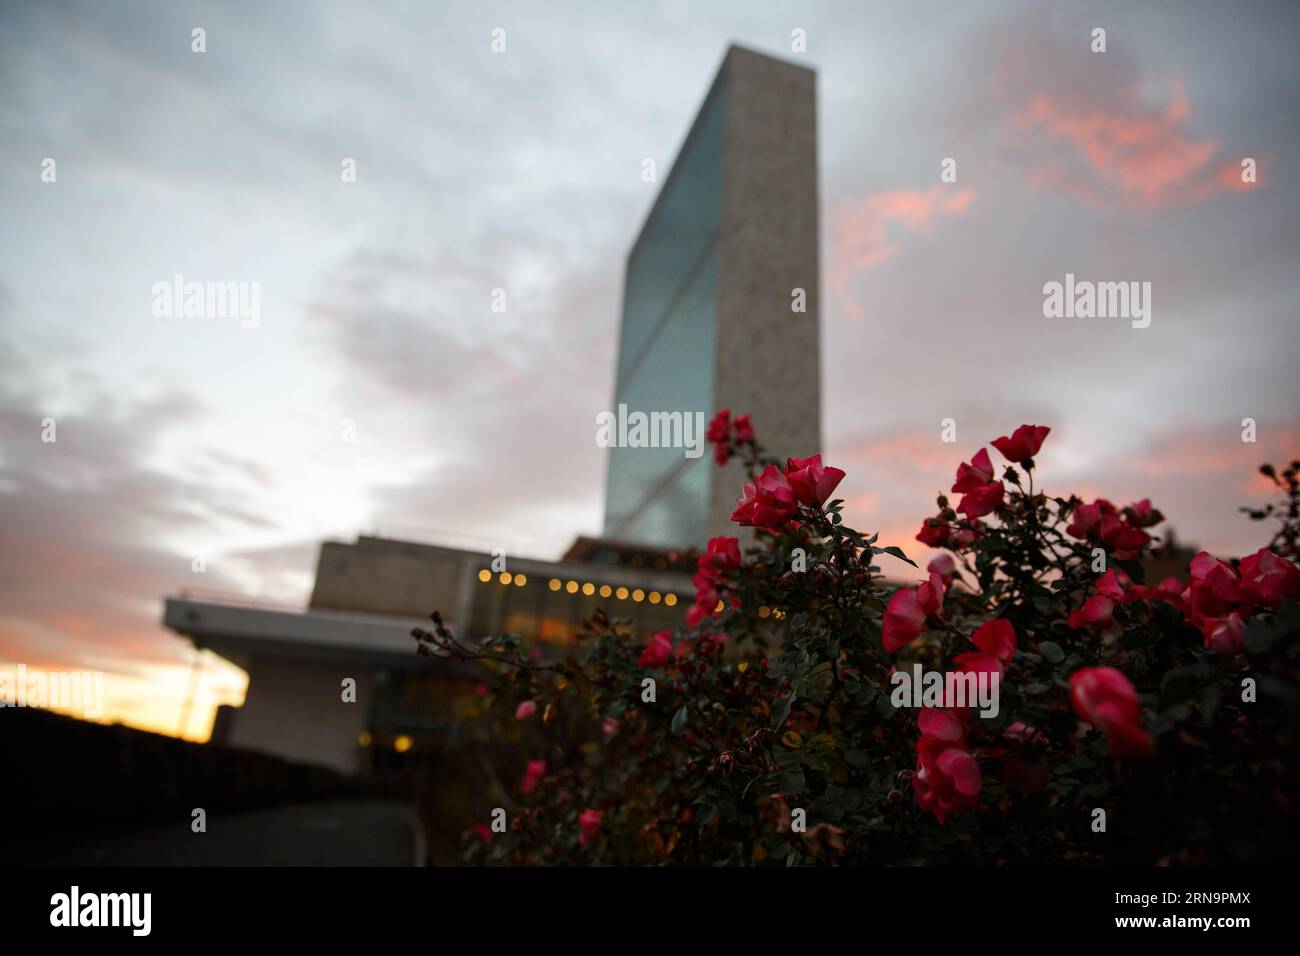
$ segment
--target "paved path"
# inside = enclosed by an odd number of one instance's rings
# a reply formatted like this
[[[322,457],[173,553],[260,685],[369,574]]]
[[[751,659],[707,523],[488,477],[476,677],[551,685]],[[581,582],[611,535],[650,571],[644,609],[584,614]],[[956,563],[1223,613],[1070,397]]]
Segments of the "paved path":
[[[412,866],[423,852],[423,841],[414,812],[407,804],[393,801],[361,800],[299,804],[226,816],[208,815],[206,833],[192,833],[187,819],[178,825],[151,828],[107,836],[94,836],[41,849],[16,862],[40,865],[201,866]]]

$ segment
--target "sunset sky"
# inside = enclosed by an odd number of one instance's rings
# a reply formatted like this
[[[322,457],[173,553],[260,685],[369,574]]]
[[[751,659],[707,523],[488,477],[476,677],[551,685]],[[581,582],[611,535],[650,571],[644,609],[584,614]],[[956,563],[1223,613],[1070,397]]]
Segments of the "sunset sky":
[[[1259,548],[1267,536],[1236,510],[1266,494],[1255,466],[1300,456],[1297,155],[1300,10],[1294,3],[863,3],[5,3],[0,22],[0,665],[106,670],[107,717],[175,734],[191,660],[185,643],[159,624],[163,596],[194,588],[298,605],[307,599],[319,542],[379,531],[552,557],[578,533],[600,532],[606,451],[595,444],[595,414],[610,407],[624,259],[659,186],[641,181],[644,157],[666,172],[729,43],[740,43],[817,69],[822,203],[823,395],[827,462],[843,467],[850,522],[924,557],[913,536],[961,459],[1025,421],[1053,427],[1039,462],[1047,491],[1154,501],[1183,538],[1228,557]],[[1152,283],[1152,326],[1134,330],[1125,319],[1044,319],[1042,286],[1065,278]],[[151,287],[175,276],[261,283],[261,322],[154,316]],[[209,659],[189,734],[206,738],[215,702],[241,700],[243,674]],[[1257,160],[1259,183],[1241,183],[1242,158]],[[943,158],[957,159],[957,183],[939,183]],[[940,443],[940,421],[956,419],[958,443]],[[1092,28],[1107,29],[1107,52],[1090,52]],[[192,28],[206,29],[207,53],[191,53]],[[508,312],[489,309],[496,287],[508,290]],[[1258,443],[1241,442],[1245,417],[1258,422]],[[790,52],[793,29],[806,30],[807,53]],[[356,159],[357,182],[340,182],[343,159]],[[506,53],[489,49],[495,27],[506,29]],[[56,159],[57,182],[41,182],[44,158]],[[44,418],[57,420],[57,442],[42,442]],[[356,422],[356,442],[341,440],[343,419]]]

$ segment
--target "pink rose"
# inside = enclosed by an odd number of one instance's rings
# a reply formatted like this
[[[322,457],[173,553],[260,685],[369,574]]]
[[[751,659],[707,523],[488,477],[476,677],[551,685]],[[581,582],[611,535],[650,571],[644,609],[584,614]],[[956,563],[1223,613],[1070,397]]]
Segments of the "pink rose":
[[[1021,425],[1010,438],[1004,436],[991,442],[1010,462],[1023,463],[1038,453],[1045,438],[1050,433],[1050,428],[1042,426]]]
[[[841,469],[823,466],[820,455],[814,455],[805,459],[787,458],[785,477],[799,502],[812,507],[820,506],[826,502],[845,475]]]
[[[578,821],[582,832],[579,838],[579,842],[584,845],[599,833],[602,822],[602,814],[597,810],[589,808],[584,810],[579,814]]]
[[[992,482],[994,477],[993,467],[986,449],[981,448],[972,459],[970,463],[962,463],[957,470],[955,482],[950,490],[954,493],[967,493]]]
[[[651,637],[638,662],[638,666],[644,668],[659,668],[664,666],[671,660],[673,653],[671,634],[667,631],[660,631]]]
[[[991,513],[1003,502],[1005,488],[1003,482],[997,481],[980,486],[965,494],[959,504],[957,510],[966,514],[969,519],[975,519]]]
[[[1151,740],[1140,726],[1140,705],[1137,693],[1130,681],[1118,670],[1108,667],[1091,667],[1078,670],[1070,677],[1070,692],[1072,707],[1081,719],[1104,731],[1109,737],[1112,754],[1117,757],[1132,757],[1144,755],[1150,748]]]

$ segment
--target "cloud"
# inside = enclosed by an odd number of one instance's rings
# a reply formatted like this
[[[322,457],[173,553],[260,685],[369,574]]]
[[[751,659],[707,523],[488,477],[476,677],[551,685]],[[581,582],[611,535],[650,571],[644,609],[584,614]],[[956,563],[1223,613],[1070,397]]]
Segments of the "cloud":
[[[390,457],[396,447],[408,449],[400,467],[370,481],[367,493],[373,522],[381,528],[454,532],[457,538],[551,553],[561,550],[577,531],[596,531],[600,521],[599,501],[591,492],[603,484],[605,457],[595,442],[595,416],[612,402],[618,274],[575,260],[570,268],[523,270],[530,278],[521,286],[510,284],[511,266],[488,250],[475,250],[476,259],[500,263],[495,273],[457,262],[456,257],[422,257],[388,247],[367,247],[348,254],[319,291],[313,308],[315,345],[338,370],[337,405],[372,417],[382,408],[380,443]],[[508,285],[505,312],[491,311],[491,291],[498,281]]]
[[[1230,155],[1219,137],[1200,132],[1181,75],[1165,81],[1144,71],[1147,62],[1131,53],[1115,30],[1106,53],[1092,53],[1079,39],[1086,34],[1076,23],[1055,25],[1031,16],[1023,29],[1003,30],[990,74],[988,94],[973,101],[995,117],[1003,157],[1021,167],[1029,185],[1062,193],[1090,205],[1106,208],[1145,210],[1198,203],[1223,192],[1244,192],[1258,185],[1242,181],[1241,156]]]
[[[848,282],[855,273],[871,269],[894,258],[908,234],[924,234],[937,219],[947,216],[960,216],[966,212],[974,198],[975,189],[934,184],[929,190],[906,188],[874,193],[863,198],[843,198],[831,212],[830,283],[840,307],[856,318],[863,314],[862,306],[849,294]]]

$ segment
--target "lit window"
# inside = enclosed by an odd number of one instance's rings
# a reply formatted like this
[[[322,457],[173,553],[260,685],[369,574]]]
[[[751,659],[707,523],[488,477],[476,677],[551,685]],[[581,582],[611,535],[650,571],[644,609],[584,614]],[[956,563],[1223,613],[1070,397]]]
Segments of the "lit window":
[[[504,585],[509,585],[512,581],[512,575],[508,572],[502,572],[498,577],[499,582]]]
[[[669,607],[675,606],[677,602],[677,595],[670,593],[664,596],[664,604]]]
[[[484,569],[478,573],[478,579],[482,582],[486,583],[490,581],[492,576],[490,570]]]

